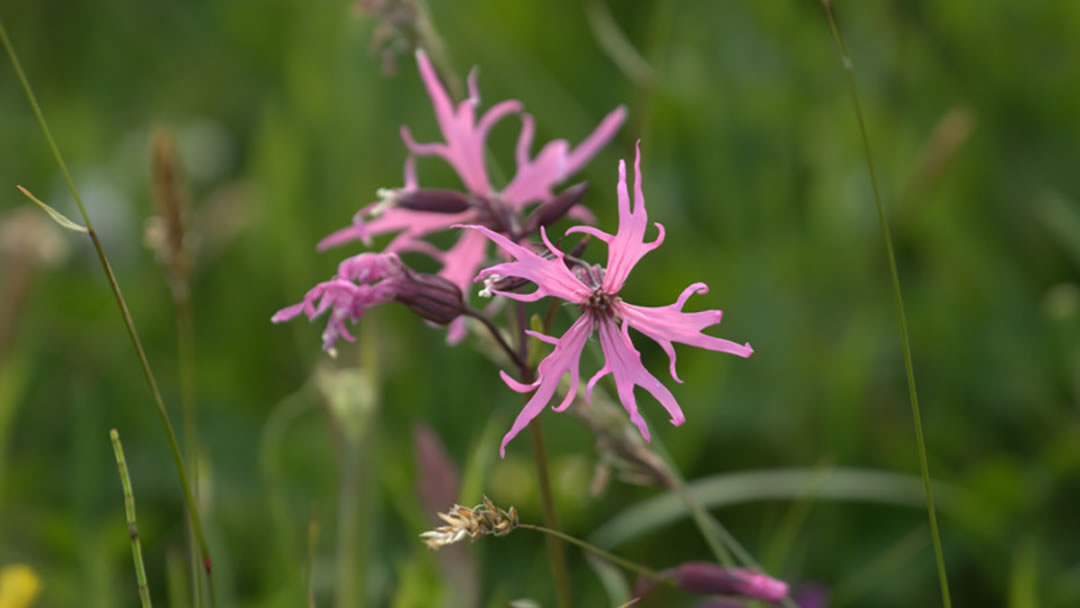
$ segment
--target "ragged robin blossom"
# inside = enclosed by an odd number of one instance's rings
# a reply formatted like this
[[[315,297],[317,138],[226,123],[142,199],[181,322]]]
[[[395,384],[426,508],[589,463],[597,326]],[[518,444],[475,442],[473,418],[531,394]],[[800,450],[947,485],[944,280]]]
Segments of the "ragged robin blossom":
[[[402,263],[397,254],[366,252],[344,260],[331,280],[320,283],[309,290],[302,301],[277,311],[271,318],[274,323],[286,322],[304,313],[310,321],[328,313],[327,325],[323,333],[323,349],[332,356],[336,356],[335,343],[340,338],[351,342],[356,340],[348,331],[346,322],[356,323],[369,308],[393,301],[404,304],[423,318],[433,323],[445,325],[458,317],[463,311],[462,291],[445,277],[416,272]]]
[[[543,228],[540,233],[548,255],[541,255],[528,246],[516,242],[484,226],[467,226],[472,230],[494,241],[512,260],[483,269],[475,279],[486,283],[485,291],[528,303],[549,296],[576,305],[582,313],[560,339],[530,331],[530,335],[555,346],[552,352],[540,362],[537,380],[527,385],[515,380],[504,371],[500,375],[514,391],[533,394],[501,442],[500,455],[505,455],[505,446],[540,413],[552,399],[564,374],[570,374],[570,387],[555,411],[564,411],[575,398],[579,384],[579,360],[588,339],[597,331],[606,363],[586,384],[587,401],[596,382],[608,374],[613,375],[619,399],[646,441],[651,435],[639,410],[633,390],[640,385],[667,410],[672,424],[679,426],[686,418],[671,392],[642,365],[640,353],[631,343],[630,327],[656,341],[669,357],[671,377],[681,383],[675,368],[676,357],[673,342],[749,357],[754,350],[749,346],[705,334],[701,331],[722,321],[719,309],[684,313],[683,308],[690,295],[709,291],[705,283],[695,283],[685,288],[674,304],[660,307],[639,306],[624,302],[619,293],[637,261],[663,243],[665,231],[657,222],[658,236],[651,242],[644,241],[648,222],[641,182],[640,149],[636,155],[633,207],[627,190],[625,161],[619,162],[618,201],[619,226],[614,236],[591,226],[575,226],[566,233],[584,232],[608,244],[608,256],[606,268],[570,260],[549,240]],[[535,284],[535,291],[524,293],[499,290],[499,284],[512,276]]]
[[[477,119],[476,114],[480,99],[475,70],[468,76],[468,98],[455,106],[423,50],[416,53],[421,78],[429,94],[444,142],[418,143],[406,126],[400,132],[410,154],[405,163],[404,188],[379,191],[381,199],[361,209],[354,217],[352,225],[331,234],[317,245],[320,251],[359,239],[369,246],[372,238],[381,235],[395,235],[384,251],[400,253],[408,251],[425,253],[442,264],[439,274],[465,291],[486,257],[486,239],[477,233],[466,231],[450,249],[444,252],[422,239],[428,235],[465,223],[485,226],[516,241],[565,215],[587,220],[591,214],[577,204],[585,189],[571,188],[556,196],[552,189],[582,168],[615,134],[627,116],[624,107],[614,109],[584,141],[573,149],[565,139],[548,142],[534,157],[531,152],[535,128],[534,119],[523,111],[521,101],[509,100],[495,104]],[[504,189],[496,190],[489,177],[485,156],[486,137],[497,122],[512,114],[521,114],[522,124],[515,151],[516,173]],[[414,158],[419,156],[441,156],[457,172],[466,192],[420,188]],[[466,335],[463,317],[451,323],[447,341],[455,344]],[[525,212],[531,207],[536,207],[527,218]]]

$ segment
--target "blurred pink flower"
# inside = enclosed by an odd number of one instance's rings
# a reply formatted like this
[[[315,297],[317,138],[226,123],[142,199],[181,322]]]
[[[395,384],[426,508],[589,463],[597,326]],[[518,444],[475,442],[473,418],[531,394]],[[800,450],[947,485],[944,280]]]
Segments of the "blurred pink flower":
[[[516,147],[517,172],[503,191],[496,191],[490,182],[485,161],[485,139],[494,125],[508,115],[522,112],[522,104],[514,99],[495,104],[477,120],[476,112],[480,99],[475,70],[468,77],[469,97],[455,107],[425,53],[419,49],[416,54],[421,77],[430,97],[444,142],[417,143],[407,126],[401,127],[401,135],[410,154],[405,163],[404,188],[380,191],[381,200],[364,207],[354,216],[352,225],[328,235],[317,246],[321,251],[359,239],[369,245],[373,237],[385,234],[396,234],[384,251],[391,252],[413,251],[427,254],[443,265],[440,275],[452,281],[465,291],[486,256],[486,240],[478,234],[465,232],[453,247],[445,252],[422,240],[425,236],[463,223],[484,225],[500,233],[516,235],[522,226],[521,215],[530,204],[555,205],[558,201],[551,189],[578,170],[612,139],[625,119],[626,111],[621,107],[608,114],[594,131],[577,147],[572,148],[566,140],[554,140],[545,145],[535,157],[530,158],[534,129],[533,117],[522,114],[522,127]],[[420,189],[414,159],[418,156],[439,156],[451,165],[460,177],[468,195]],[[465,336],[464,319],[457,319],[451,326],[447,341],[455,343]],[[572,200],[563,212],[579,219],[589,219],[591,215]]]
[[[303,314],[311,321],[329,311],[327,326],[322,335],[323,349],[333,356],[336,352],[335,344],[339,337],[351,342],[356,340],[348,331],[346,321],[356,323],[370,307],[392,301],[396,301],[406,305],[422,317],[434,323],[446,324],[458,318],[463,309],[462,292],[455,284],[443,277],[418,273],[405,266],[395,253],[377,253],[367,252],[344,260],[331,280],[320,283],[308,291],[303,301],[280,310],[272,316],[272,323],[285,322]]]
[[[507,443],[535,418],[553,398],[563,374],[570,373],[570,385],[564,398],[554,411],[563,411],[573,400],[579,384],[579,363],[582,351],[594,329],[598,330],[606,364],[587,382],[586,400],[597,381],[609,373],[613,376],[620,401],[645,439],[650,439],[647,425],[638,412],[634,389],[639,386],[655,397],[667,411],[673,425],[681,425],[686,419],[670,391],[644,368],[629,335],[631,327],[657,341],[670,359],[670,374],[678,382],[682,382],[676,374],[673,342],[749,357],[754,350],[749,346],[704,334],[701,330],[721,322],[721,311],[683,312],[683,306],[691,295],[709,291],[705,283],[694,283],[685,289],[674,304],[661,307],[645,307],[624,303],[618,294],[634,266],[645,254],[659,246],[664,238],[664,227],[657,223],[658,235],[652,243],[643,241],[648,221],[641,184],[639,149],[635,161],[634,205],[632,209],[627,191],[625,162],[620,161],[618,190],[619,230],[613,235],[588,226],[575,226],[566,233],[585,232],[608,244],[608,262],[606,268],[576,264],[571,268],[563,253],[551,243],[543,229],[540,234],[551,257],[545,257],[484,226],[467,226],[495,242],[512,260],[483,269],[475,280],[485,280],[485,291],[528,303],[549,296],[575,303],[583,313],[560,339],[530,331],[531,335],[556,347],[540,364],[536,381],[528,385],[516,381],[503,371],[500,375],[514,391],[534,393],[502,440],[499,453],[504,455]],[[536,290],[525,294],[498,290],[498,281],[510,277],[524,279],[536,284]]]
[[[675,568],[666,570],[661,573],[672,580],[680,588],[689,592],[703,594],[724,594],[769,601],[779,601],[788,597],[789,587],[786,583],[765,574],[739,568],[727,568],[708,562],[686,562]],[[642,577],[635,588],[634,596],[638,598],[643,597],[657,587],[658,581]]]

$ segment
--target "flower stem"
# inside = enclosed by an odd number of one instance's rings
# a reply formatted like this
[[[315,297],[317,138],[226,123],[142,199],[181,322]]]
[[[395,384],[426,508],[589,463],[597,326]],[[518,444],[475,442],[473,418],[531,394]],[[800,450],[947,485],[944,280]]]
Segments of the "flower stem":
[[[542,510],[545,524],[553,532],[559,528],[548,466],[548,459],[542,429],[541,421],[538,416],[528,424],[533,445]],[[572,597],[569,577],[563,547],[558,537],[560,533],[548,536],[547,543],[559,607],[564,608],[572,608]],[[525,306],[524,302],[516,302],[515,310],[508,316],[513,320],[521,349],[514,358],[518,364],[521,382],[530,384],[535,378],[536,370],[527,364],[526,343],[527,338]]]
[[[575,545],[596,555],[610,562],[642,576],[677,588],[674,580],[648,567],[615,555],[585,541],[556,530],[532,524],[520,523],[517,527],[533,530],[562,540]]]
[[[57,163],[73,196],[109,284],[148,385],[169,444],[177,471],[184,493],[187,510],[192,522],[199,545],[203,566],[207,576],[211,606],[215,603],[213,579],[211,575],[211,559],[192,490],[178,443],[161,395],[122,293],[88,214],[26,77],[1,19],[0,21],[0,39],[11,60],[19,80]]]
[[[572,599],[569,577],[563,548],[558,538],[570,538],[557,531],[558,524],[548,467],[547,457],[540,419],[536,418],[529,425],[537,468],[538,482],[544,520],[549,528],[548,548],[559,605],[563,608],[572,608]]]
[[[125,509],[125,515],[130,539],[139,595],[142,608],[151,608],[151,602],[136,519],[134,498],[126,461],[118,433],[115,429],[110,429],[110,436],[120,477],[123,490]]]
[[[525,360],[518,353],[506,340],[503,336],[501,331],[495,326],[493,322],[482,313],[468,307],[462,314],[469,317],[476,319],[482,323],[500,347],[514,363],[520,371],[528,368]]]
[[[931,487],[931,481],[918,401],[911,351],[899,277],[888,221],[878,184],[865,122],[858,96],[852,62],[838,30],[831,0],[821,0],[833,38],[842,61],[860,132],[879,219],[880,229],[887,255],[907,379],[919,459],[926,500],[929,521],[944,608],[952,607],[945,565]]]

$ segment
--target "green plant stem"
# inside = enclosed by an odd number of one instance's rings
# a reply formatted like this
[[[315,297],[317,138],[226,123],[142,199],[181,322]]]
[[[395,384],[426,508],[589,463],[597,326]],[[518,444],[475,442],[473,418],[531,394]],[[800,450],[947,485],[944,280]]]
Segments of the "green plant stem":
[[[556,531],[558,524],[550,478],[545,444],[540,419],[536,418],[529,425],[535,456],[539,489],[544,520],[549,528],[548,549],[559,605],[563,608],[570,608],[572,604],[572,597],[564,550],[558,538],[566,538],[563,534]]]
[[[305,575],[304,573],[306,592],[306,597],[309,608],[315,608],[316,604],[313,577],[313,566],[317,549],[319,532],[319,525],[317,520],[313,518],[309,520],[307,539],[307,560],[305,566]]]
[[[125,514],[131,545],[140,601],[143,608],[151,608],[152,604],[150,597],[136,518],[134,498],[126,461],[120,439],[116,429],[110,429],[110,436],[121,481],[124,496]]]
[[[191,472],[195,505],[195,509],[199,508],[200,479],[199,466],[199,449],[195,368],[194,333],[190,297],[190,287],[186,282],[172,288],[177,326],[177,345],[179,368],[183,433],[188,465]],[[188,521],[190,568],[192,579],[194,606],[197,608],[203,605],[203,584],[197,549],[198,543],[190,515]]]
[[[520,370],[524,370],[528,367],[525,360],[519,354],[506,340],[496,325],[487,317],[483,313],[467,307],[462,314],[465,316],[473,318],[481,322],[495,341]]]
[[[888,221],[877,179],[867,130],[858,96],[852,62],[838,30],[831,0],[821,0],[831,32],[842,61],[863,144],[869,174],[877,209],[882,236],[887,255],[901,341],[916,438],[929,521],[944,608],[951,608],[951,599],[931,486],[931,481],[918,401],[911,351],[899,277]]]
[[[139,361],[168,441],[184,493],[186,506],[198,539],[200,551],[209,586],[211,605],[215,603],[213,579],[211,575],[211,559],[194,497],[179,446],[159,389],[151,369],[124,298],[87,211],[80,197],[31,87],[25,75],[2,21],[0,19],[0,39],[11,60],[19,80],[52,152],[77,205],[114,297]]]
[[[648,567],[615,555],[587,542],[554,529],[531,524],[521,523],[517,527],[533,530],[575,545],[627,570],[634,572],[644,577],[672,586],[677,587],[676,583],[673,579],[658,572]]]
[[[361,589],[362,584],[357,575],[366,574],[359,566],[357,534],[359,530],[358,513],[360,507],[359,488],[361,484],[360,460],[363,452],[359,442],[347,436],[344,440],[344,445],[338,507],[338,525],[337,536],[338,540],[336,569],[337,579],[336,607],[341,608],[350,608],[363,605]]]
[[[548,458],[542,430],[542,424],[539,417],[530,422],[528,426],[531,436],[536,464],[539,491],[544,521],[547,527],[553,531],[559,529],[548,465]],[[559,606],[565,608],[572,608],[572,596],[568,571],[563,547],[556,535],[549,535],[547,539],[548,550]],[[518,364],[521,381],[525,383],[532,382],[537,371],[526,363],[528,359],[527,351],[526,316],[523,302],[515,302],[516,306],[508,310],[508,316],[514,325],[518,337],[519,351],[515,353],[512,348],[506,349]]]

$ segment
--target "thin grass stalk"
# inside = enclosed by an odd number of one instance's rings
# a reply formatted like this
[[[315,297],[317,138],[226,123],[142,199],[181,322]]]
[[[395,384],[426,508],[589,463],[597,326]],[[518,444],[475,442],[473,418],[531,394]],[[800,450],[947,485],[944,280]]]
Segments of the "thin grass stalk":
[[[64,178],[73,196],[110,287],[155,403],[157,411],[167,438],[180,481],[184,492],[186,507],[195,529],[201,555],[203,568],[207,575],[211,605],[215,603],[214,585],[211,570],[212,563],[204,533],[180,448],[157,384],[125,300],[85,206],[82,201],[25,74],[3,24],[0,19],[0,39],[11,60],[17,76]]]
[[[672,578],[654,570],[648,567],[615,555],[585,541],[556,530],[533,524],[519,523],[517,527],[541,532],[551,538],[556,538],[575,545],[600,557],[612,563],[646,578],[677,588],[677,584]]]
[[[317,519],[313,518],[309,520],[307,534],[307,560],[305,565],[304,582],[306,589],[306,598],[309,608],[316,608],[316,603],[313,578],[315,554],[317,550],[319,531],[319,524]]]
[[[932,491],[927,454],[923,433],[906,318],[895,256],[888,220],[879,188],[867,130],[857,91],[852,62],[844,44],[837,25],[831,0],[821,0],[835,44],[840,55],[860,132],[879,219],[880,229],[887,255],[890,275],[896,307],[898,327],[901,340],[921,472],[924,488],[930,528],[943,604],[944,608],[951,608],[951,600]]]
[[[196,506],[200,506],[199,444],[197,418],[197,386],[195,368],[194,326],[191,302],[191,265],[187,248],[186,219],[188,208],[188,198],[181,187],[182,175],[172,132],[160,127],[151,136],[151,180],[163,231],[162,242],[157,251],[167,275],[169,288],[173,301],[177,335],[177,350],[184,454],[191,474]],[[198,608],[203,605],[203,585],[194,529],[188,516],[186,523],[188,537],[190,572],[194,605]]]
[[[177,326],[177,350],[179,366],[182,420],[186,454],[192,476],[195,509],[199,508],[200,479],[199,462],[200,445],[198,433],[193,320],[188,292],[181,294],[174,290],[174,304]],[[203,583],[198,561],[198,541],[192,519],[189,514],[188,519],[190,554],[190,566],[193,586],[194,606],[198,608],[203,605]]]
[[[151,608],[151,602],[136,519],[134,496],[122,445],[116,429],[110,429],[110,436],[123,490],[126,520],[130,539],[139,595],[142,608]]]

